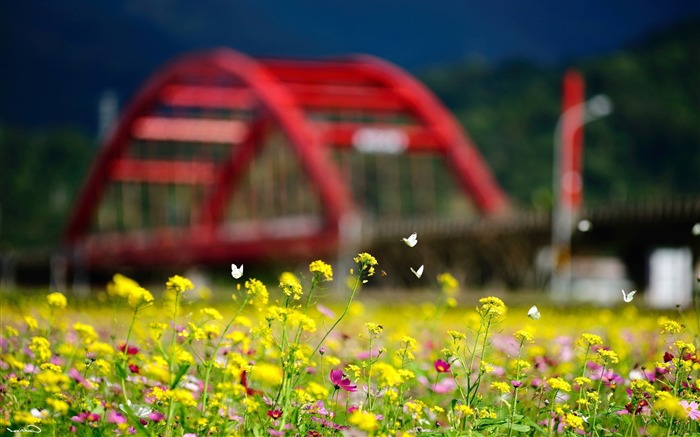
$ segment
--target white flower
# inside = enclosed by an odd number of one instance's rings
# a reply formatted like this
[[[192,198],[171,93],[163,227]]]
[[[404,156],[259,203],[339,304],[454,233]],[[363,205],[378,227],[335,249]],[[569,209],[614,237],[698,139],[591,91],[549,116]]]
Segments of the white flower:
[[[631,291],[628,293],[625,292],[623,288],[621,291],[622,293],[624,302],[631,302],[633,299],[633,297],[636,292],[636,290]]]
[[[535,320],[539,320],[541,316],[541,315],[538,309],[534,304],[529,310],[528,313],[528,317],[529,317]]]
[[[403,241],[410,247],[414,247],[417,243],[417,233],[413,233],[407,238],[403,238]]]
[[[234,279],[239,279],[243,274],[243,265],[242,263],[240,267],[236,267],[236,265],[235,264],[231,264],[231,274]]]
[[[410,269],[414,274],[417,278],[419,278],[421,277],[423,273],[424,267],[422,264],[417,270],[415,270],[411,267]]]

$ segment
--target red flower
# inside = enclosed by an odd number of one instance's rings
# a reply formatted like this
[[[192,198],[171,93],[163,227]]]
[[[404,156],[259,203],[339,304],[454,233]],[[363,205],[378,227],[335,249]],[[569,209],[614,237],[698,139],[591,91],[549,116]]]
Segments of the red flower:
[[[439,359],[435,361],[434,366],[437,372],[440,373],[444,373],[449,372],[451,366],[447,361],[440,359]]]
[[[281,417],[282,415],[282,411],[278,409],[274,409],[276,410],[269,410],[267,413],[268,416],[274,419],[277,419]]]
[[[357,392],[357,386],[352,384],[351,382],[343,372],[342,370],[338,369],[332,369],[330,372],[330,378],[331,382],[335,385],[336,390],[340,388],[350,392]]]
[[[126,352],[127,355],[136,355],[139,351],[137,347],[129,345],[123,343],[118,346],[119,351],[122,352]]]
[[[131,363],[130,363],[128,367],[129,367],[129,370],[133,373],[139,374],[140,373],[140,369],[138,365]]]

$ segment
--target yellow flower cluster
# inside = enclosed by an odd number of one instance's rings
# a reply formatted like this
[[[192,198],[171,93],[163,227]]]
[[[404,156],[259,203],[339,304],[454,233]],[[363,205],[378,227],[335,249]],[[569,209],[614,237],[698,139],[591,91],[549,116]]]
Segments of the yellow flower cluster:
[[[477,311],[480,316],[484,319],[493,319],[498,318],[506,314],[507,309],[503,301],[499,298],[491,296],[479,299],[480,306],[477,307]]]
[[[317,280],[332,281],[333,279],[333,271],[332,267],[328,264],[320,260],[317,260],[310,263],[309,270],[314,276]]]
[[[614,351],[610,350],[602,349],[598,349],[598,359],[600,363],[607,364],[614,364],[619,362],[618,355]]]
[[[659,319],[659,324],[661,327],[661,334],[676,334],[682,332],[683,326],[677,322],[664,318]]]
[[[378,422],[376,416],[370,412],[365,411],[361,410],[355,410],[350,416],[348,420],[352,424],[358,427],[360,430],[370,432],[374,430],[378,427]]]
[[[49,307],[59,309],[63,309],[67,307],[67,299],[62,293],[58,292],[54,292],[47,295],[47,300]]]
[[[507,383],[499,381],[495,381],[491,383],[490,388],[501,393],[502,394],[506,394],[510,392],[510,390],[511,386]]]
[[[364,252],[359,254],[354,258],[354,262],[359,265],[360,272],[365,272],[367,277],[374,275],[375,271],[374,267],[378,264],[377,259],[368,253]]]
[[[166,289],[171,292],[178,294],[183,293],[194,288],[194,284],[188,279],[178,275],[173,276],[169,278],[169,279],[166,283]]]
[[[261,307],[267,304],[269,299],[269,294],[267,289],[265,285],[260,281],[256,279],[252,278],[246,281],[244,286],[247,292],[247,294],[252,304],[256,306]]]
[[[458,281],[449,273],[442,273],[437,276],[437,281],[441,291],[445,296],[454,298],[458,294],[459,285]]]
[[[550,387],[554,390],[562,391],[567,393],[571,391],[571,386],[568,382],[563,379],[559,377],[554,377],[556,378],[551,378],[547,379],[547,382]]]
[[[580,343],[585,347],[589,347],[591,346],[603,344],[603,342],[602,338],[598,335],[587,333],[583,333],[580,338]]]

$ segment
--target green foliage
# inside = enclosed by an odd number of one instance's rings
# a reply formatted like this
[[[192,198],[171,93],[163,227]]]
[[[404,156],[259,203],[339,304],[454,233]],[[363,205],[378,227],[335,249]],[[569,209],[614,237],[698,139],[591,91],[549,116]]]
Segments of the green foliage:
[[[21,129],[0,125],[0,209],[0,249],[6,250],[14,248],[56,244],[93,155],[94,147],[86,137],[78,131],[67,129],[41,133],[29,132]]]
[[[700,24],[695,20],[652,36],[635,47],[601,58],[576,62],[569,66],[581,71],[586,80],[587,97],[603,92],[613,100],[615,110],[610,116],[585,126],[584,187],[586,203],[700,193],[700,179],[697,175],[700,164],[700,75]],[[491,67],[472,61],[427,72],[422,78],[464,125],[496,175],[499,182],[515,202],[526,208],[547,208],[551,207],[552,185],[553,133],[560,112],[562,68],[540,67],[521,60]]]

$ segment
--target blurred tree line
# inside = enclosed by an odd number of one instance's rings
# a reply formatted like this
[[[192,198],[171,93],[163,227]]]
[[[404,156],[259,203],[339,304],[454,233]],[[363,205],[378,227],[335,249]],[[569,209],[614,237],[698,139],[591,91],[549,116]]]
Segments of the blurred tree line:
[[[586,79],[587,97],[603,92],[610,97],[615,107],[612,115],[586,125],[584,137],[584,198],[588,204],[700,193],[700,22],[695,20],[656,34],[628,49],[601,58],[573,61],[566,68],[577,68]],[[553,133],[560,111],[562,68],[535,65],[525,60],[508,62],[494,66],[473,59],[460,64],[434,68],[419,76],[437,95],[463,124],[493,170],[499,182],[517,206],[526,209],[549,209],[552,203],[552,177]],[[92,138],[79,129],[30,130],[0,124],[0,250],[56,245],[97,148]]]
[[[610,97],[615,111],[609,116],[587,124],[584,129],[584,201],[588,204],[700,193],[700,20],[695,19],[653,35],[623,51],[600,58],[573,61],[565,67],[578,69],[585,78],[587,99],[602,92]],[[565,69],[539,66],[523,60],[492,66],[472,60],[451,68],[439,68],[427,72],[421,77],[463,124],[491,167],[501,185],[515,203],[524,208],[550,208],[552,204],[552,168],[554,131],[561,109],[561,82]]]

